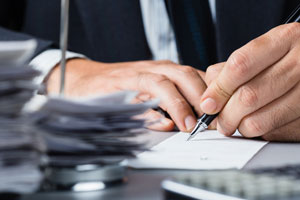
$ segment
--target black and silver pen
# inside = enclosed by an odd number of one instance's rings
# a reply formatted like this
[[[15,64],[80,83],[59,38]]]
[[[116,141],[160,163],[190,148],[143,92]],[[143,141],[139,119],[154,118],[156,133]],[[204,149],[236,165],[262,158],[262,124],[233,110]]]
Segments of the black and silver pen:
[[[207,129],[211,122],[216,118],[218,114],[211,115],[205,114],[203,114],[198,120],[196,125],[192,132],[190,134],[189,138],[186,140],[188,141],[197,135],[198,133],[203,131]]]
[[[186,140],[188,141],[194,137],[199,133],[202,132],[207,129],[211,122],[217,117],[218,113],[213,115],[204,114],[199,118],[195,127],[192,132],[191,131],[189,138]],[[294,22],[300,22],[300,3],[298,6],[292,13],[288,18],[285,23],[286,24]]]

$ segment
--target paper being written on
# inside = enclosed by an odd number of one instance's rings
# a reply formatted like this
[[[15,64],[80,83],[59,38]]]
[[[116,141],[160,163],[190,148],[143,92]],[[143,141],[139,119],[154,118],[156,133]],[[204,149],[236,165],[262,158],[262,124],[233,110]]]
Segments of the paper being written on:
[[[242,138],[238,132],[232,137],[226,137],[216,131],[209,131],[211,130],[198,134],[192,141],[186,141],[190,134],[180,132],[155,146],[150,151],[139,154],[136,158],[128,161],[128,166],[135,168],[143,169],[178,169],[201,170],[224,169],[240,169],[268,142]]]

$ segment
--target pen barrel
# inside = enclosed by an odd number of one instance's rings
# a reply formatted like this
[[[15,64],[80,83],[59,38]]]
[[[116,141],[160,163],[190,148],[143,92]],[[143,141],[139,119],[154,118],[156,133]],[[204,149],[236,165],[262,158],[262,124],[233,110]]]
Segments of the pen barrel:
[[[294,22],[300,22],[300,3],[297,7],[288,18],[285,22],[285,24],[291,23]]]
[[[61,13],[60,32],[60,41],[61,57],[60,66],[61,70],[60,79],[60,95],[62,96],[64,95],[65,83],[66,62],[66,54],[68,42],[68,36],[69,16],[69,0],[61,0]]]
[[[204,114],[206,115],[202,115],[204,116],[200,118],[201,122],[207,125],[208,126],[218,115],[219,114],[210,115]]]

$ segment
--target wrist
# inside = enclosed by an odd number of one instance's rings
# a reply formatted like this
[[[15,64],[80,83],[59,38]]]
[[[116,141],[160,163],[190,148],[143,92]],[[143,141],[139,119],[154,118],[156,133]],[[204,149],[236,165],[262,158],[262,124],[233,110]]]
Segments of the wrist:
[[[69,93],[68,88],[70,88],[70,85],[73,85],[81,79],[81,77],[86,76],[89,71],[91,70],[87,70],[93,61],[83,58],[74,58],[67,60],[66,64],[65,81],[66,93]],[[57,64],[51,71],[48,75],[45,80],[46,89],[48,94],[58,94],[60,86],[60,82],[61,72],[60,64]]]

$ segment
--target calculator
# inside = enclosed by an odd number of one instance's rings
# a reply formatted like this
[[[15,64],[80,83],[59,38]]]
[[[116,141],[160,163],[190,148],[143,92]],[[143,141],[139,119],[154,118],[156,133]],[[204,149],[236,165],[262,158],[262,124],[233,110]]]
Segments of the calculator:
[[[249,171],[230,170],[222,171],[203,171],[175,176],[162,182],[162,186],[165,200],[249,200],[300,200],[300,165],[296,166],[289,166],[278,168],[266,168]]]

